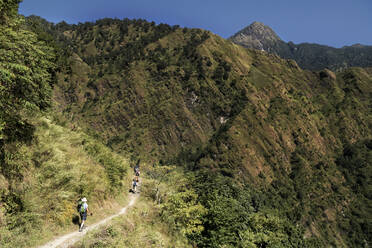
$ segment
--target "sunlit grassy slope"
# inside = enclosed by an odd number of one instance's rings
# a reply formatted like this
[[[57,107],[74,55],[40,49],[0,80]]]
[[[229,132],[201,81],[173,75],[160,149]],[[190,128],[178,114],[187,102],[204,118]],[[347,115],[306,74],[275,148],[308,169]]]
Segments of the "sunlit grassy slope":
[[[33,141],[29,144],[17,144],[18,148],[16,153],[7,152],[8,162],[21,168],[17,179],[7,181],[4,177],[0,178],[2,187],[3,203],[0,207],[1,212],[0,219],[1,226],[0,231],[1,239],[0,243],[2,247],[29,247],[52,238],[56,234],[77,229],[72,220],[77,216],[76,204],[79,197],[88,197],[90,210],[96,214],[90,221],[111,213],[114,206],[118,208],[125,199],[127,194],[119,195],[125,188],[125,192],[130,184],[127,174],[129,163],[124,157],[116,155],[98,141],[90,137],[77,129],[72,130],[70,125],[64,126],[59,125],[50,117],[40,116],[32,118],[32,123],[36,128]]]
[[[73,248],[92,247],[131,247],[135,248],[152,247],[171,247],[184,248],[191,247],[185,238],[176,233],[172,233],[167,225],[163,223],[159,215],[159,209],[157,205],[150,202],[147,198],[141,197],[133,208],[129,209],[127,214],[117,218],[99,230],[88,234],[82,241],[74,245]]]

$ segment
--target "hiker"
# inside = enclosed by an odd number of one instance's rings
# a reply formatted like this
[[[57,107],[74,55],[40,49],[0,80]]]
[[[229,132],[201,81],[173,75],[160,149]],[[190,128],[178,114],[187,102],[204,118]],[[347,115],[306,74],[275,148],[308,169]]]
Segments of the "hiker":
[[[139,171],[140,164],[140,160],[139,158],[134,168],[134,172],[135,174],[138,170]]]
[[[81,224],[79,230],[80,233],[83,229],[85,220],[86,220],[88,212],[89,212],[88,207],[87,200],[85,197],[81,199],[81,203],[82,202],[80,206],[79,212],[81,220]]]
[[[140,168],[136,169],[135,176],[138,183],[139,180],[140,173],[139,169]]]
[[[132,188],[132,192],[135,193],[136,193],[137,183],[137,182],[136,178],[133,179]]]

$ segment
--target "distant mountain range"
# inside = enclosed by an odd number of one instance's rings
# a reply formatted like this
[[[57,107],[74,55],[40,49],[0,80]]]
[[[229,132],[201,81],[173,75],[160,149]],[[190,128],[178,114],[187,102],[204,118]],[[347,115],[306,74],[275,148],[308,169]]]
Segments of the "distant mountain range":
[[[283,58],[295,60],[302,69],[319,70],[326,68],[333,70],[341,70],[350,67],[368,67],[372,66],[372,46],[357,44],[350,46],[345,46],[341,48],[336,48],[324,45],[309,43],[294,44],[293,42],[285,42],[269,27],[259,22],[253,22],[253,23],[235,34],[231,37],[229,39],[235,43],[248,48],[263,50],[267,52],[276,54]]]

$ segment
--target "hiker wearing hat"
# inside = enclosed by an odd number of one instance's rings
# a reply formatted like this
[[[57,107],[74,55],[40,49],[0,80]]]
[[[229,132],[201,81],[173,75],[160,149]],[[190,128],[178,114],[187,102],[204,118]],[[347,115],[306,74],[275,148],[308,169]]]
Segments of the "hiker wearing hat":
[[[87,199],[85,197],[81,199],[82,203],[80,207],[79,214],[80,212],[81,224],[79,231],[81,232],[83,230],[85,219],[86,221],[87,215],[89,210],[88,209]]]

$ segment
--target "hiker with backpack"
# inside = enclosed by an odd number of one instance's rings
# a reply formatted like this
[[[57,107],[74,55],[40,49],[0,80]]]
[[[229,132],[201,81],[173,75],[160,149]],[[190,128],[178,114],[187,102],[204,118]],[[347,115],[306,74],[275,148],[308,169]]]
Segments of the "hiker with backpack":
[[[88,208],[87,200],[84,196],[84,198],[82,198],[78,205],[78,209],[80,216],[81,220],[81,224],[79,230],[80,233],[83,229],[86,218],[87,220],[87,215],[89,211]],[[92,216],[92,213],[91,214]]]
[[[138,173],[136,172],[139,171],[140,165],[140,160],[139,158],[135,166],[134,167],[134,173]]]
[[[137,179],[135,178],[133,179],[132,188],[132,192],[135,193],[136,193],[137,185]]]
[[[137,168],[135,172],[135,177],[137,182],[139,182],[139,178],[140,174],[139,168]]]
[[[139,182],[140,170],[140,160],[139,158],[135,166],[134,167],[134,172],[136,181]]]

